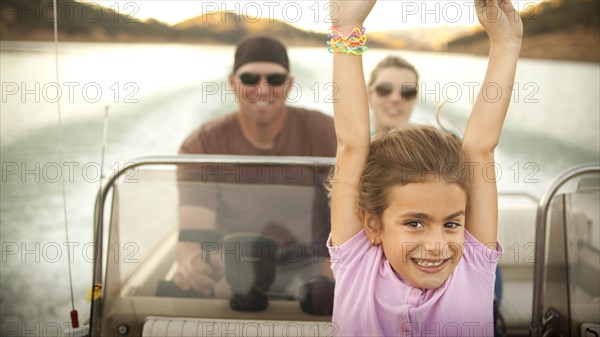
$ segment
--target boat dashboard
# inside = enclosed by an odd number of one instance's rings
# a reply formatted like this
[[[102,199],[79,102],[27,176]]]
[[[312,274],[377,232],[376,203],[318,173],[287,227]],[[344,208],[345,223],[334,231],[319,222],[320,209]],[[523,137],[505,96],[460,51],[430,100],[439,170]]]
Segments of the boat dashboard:
[[[96,204],[96,222],[97,262],[94,271],[94,281],[102,295],[92,301],[90,331],[92,336],[335,336],[336,328],[331,321],[334,285],[326,243],[330,230],[328,189],[335,166],[333,158],[294,157],[186,156],[146,158],[135,161],[104,182]],[[501,296],[497,309],[496,334],[500,336],[527,336],[535,332],[532,325],[534,315],[544,315],[543,325],[539,330],[565,336],[592,336],[600,330],[600,229],[598,172],[592,170],[567,193],[558,194],[549,202],[544,256],[539,258],[539,200],[526,193],[500,193],[499,239],[505,250],[500,262]],[[214,287],[207,291],[197,291],[198,285],[182,286],[181,278],[186,266],[201,266],[208,265]],[[544,298],[536,313],[536,287],[543,288]],[[541,276],[535,276],[536,262],[547,267]],[[560,315],[560,323],[547,316]]]

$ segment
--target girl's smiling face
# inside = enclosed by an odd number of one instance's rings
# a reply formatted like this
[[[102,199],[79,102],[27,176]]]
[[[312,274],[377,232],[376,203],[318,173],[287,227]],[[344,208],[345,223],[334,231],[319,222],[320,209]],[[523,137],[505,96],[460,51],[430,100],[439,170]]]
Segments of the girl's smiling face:
[[[436,288],[442,285],[451,274],[461,258],[464,244],[464,237],[466,202],[466,192],[458,185],[441,180],[437,182],[430,179],[422,183],[414,183],[390,187],[388,194],[389,205],[381,217],[381,223],[370,238],[375,238],[375,243],[381,243],[386,257],[396,274],[412,286],[420,288]]]

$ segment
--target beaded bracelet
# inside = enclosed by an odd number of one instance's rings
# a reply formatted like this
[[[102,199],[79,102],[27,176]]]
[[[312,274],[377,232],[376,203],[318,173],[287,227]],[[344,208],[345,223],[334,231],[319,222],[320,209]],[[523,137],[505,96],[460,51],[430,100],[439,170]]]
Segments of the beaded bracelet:
[[[328,49],[330,53],[344,53],[356,55],[360,55],[366,52],[369,49],[366,45],[367,38],[365,32],[365,27],[361,28],[354,28],[350,34],[344,35],[332,27],[327,35],[330,40],[326,43],[330,46]]]

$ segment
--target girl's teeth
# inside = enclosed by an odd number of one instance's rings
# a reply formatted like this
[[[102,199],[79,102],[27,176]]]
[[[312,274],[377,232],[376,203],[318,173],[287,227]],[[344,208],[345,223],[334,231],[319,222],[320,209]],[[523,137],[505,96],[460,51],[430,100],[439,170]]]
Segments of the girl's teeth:
[[[419,265],[422,266],[433,267],[441,265],[444,261],[445,260],[441,260],[434,262],[424,260],[416,259],[415,258],[415,262]]]
[[[268,106],[269,103],[264,101],[258,101],[256,104],[259,106]]]

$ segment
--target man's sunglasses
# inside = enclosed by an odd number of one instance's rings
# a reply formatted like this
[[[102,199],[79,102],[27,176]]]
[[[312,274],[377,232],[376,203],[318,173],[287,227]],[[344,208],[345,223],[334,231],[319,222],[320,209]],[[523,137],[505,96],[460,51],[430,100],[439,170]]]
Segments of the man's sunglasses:
[[[244,72],[239,75],[240,81],[245,85],[257,85],[260,81],[262,76],[266,77],[267,83],[272,86],[279,86],[283,85],[286,81],[289,76],[285,73],[272,73],[264,75],[258,73]]]
[[[416,97],[418,93],[418,87],[414,85],[402,85],[402,87],[400,90],[400,94],[403,99],[412,99]],[[389,96],[393,92],[394,88],[393,84],[387,83],[382,83],[375,86],[374,90],[379,97],[384,97]]]

